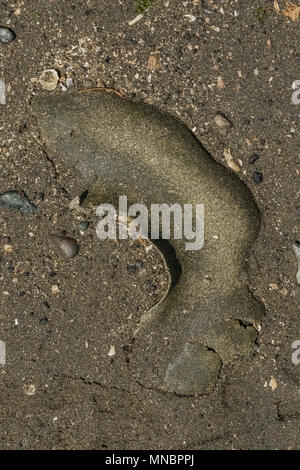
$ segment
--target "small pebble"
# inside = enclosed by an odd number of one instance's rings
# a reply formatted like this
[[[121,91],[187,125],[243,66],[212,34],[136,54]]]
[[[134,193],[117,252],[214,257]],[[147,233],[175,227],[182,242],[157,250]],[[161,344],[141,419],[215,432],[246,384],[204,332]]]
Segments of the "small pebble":
[[[50,239],[54,244],[59,254],[65,258],[72,258],[76,256],[79,250],[79,247],[77,243],[73,238],[57,235],[50,235]]]
[[[3,248],[5,252],[5,253],[10,254],[14,253],[13,252],[13,248],[12,245],[8,244],[5,244]]]
[[[258,159],[259,161],[259,155],[255,154],[253,155],[249,158],[249,162],[251,165],[254,164]]]
[[[231,121],[222,113],[217,113],[215,116],[215,121],[218,127],[222,129],[230,129],[233,125]]]
[[[15,35],[14,31],[9,28],[5,27],[0,27],[0,42],[3,44],[7,44],[11,42],[15,39],[16,35]]]
[[[136,263],[136,267],[139,268],[139,269],[143,267],[144,265],[143,261],[139,260],[137,260]]]
[[[257,184],[259,184],[263,181],[263,177],[262,173],[258,172],[254,172],[252,176],[253,181]]]
[[[131,274],[135,273],[137,270],[138,269],[136,265],[128,265],[127,267],[127,271]]]
[[[35,205],[30,202],[26,196],[27,195],[22,195],[18,193],[15,191],[8,191],[0,195],[0,205],[6,208],[19,210],[20,212],[24,214],[31,213],[36,213],[37,209]]]
[[[66,85],[67,89],[68,89],[74,86],[73,79],[71,78],[67,78],[66,81]]]
[[[51,290],[53,295],[54,295],[60,292],[60,289],[58,285],[56,284],[52,286]]]
[[[79,225],[79,229],[84,232],[89,226],[89,222],[80,222]]]
[[[71,210],[76,209],[80,206],[80,197],[79,195],[77,196],[73,199],[72,200],[69,205],[69,207]]]
[[[46,325],[48,321],[48,319],[46,318],[41,318],[39,321],[40,324],[42,325]]]

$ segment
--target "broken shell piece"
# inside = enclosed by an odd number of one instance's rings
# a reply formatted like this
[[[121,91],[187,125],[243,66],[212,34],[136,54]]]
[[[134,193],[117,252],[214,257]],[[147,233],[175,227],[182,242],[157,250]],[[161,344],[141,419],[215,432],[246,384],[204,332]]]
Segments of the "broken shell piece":
[[[43,88],[43,89],[48,90],[52,90],[56,89],[58,83],[59,77],[57,71],[54,69],[49,69],[44,71],[43,71],[39,79],[39,82]]]
[[[52,234],[50,237],[57,250],[57,251],[62,257],[67,258],[71,258],[75,257],[79,250],[79,247],[77,243],[73,238],[56,235]]]
[[[148,60],[148,68],[151,70],[155,70],[159,69],[160,64],[159,63],[159,57],[157,52],[153,53],[151,53]]]
[[[108,353],[108,356],[111,357],[115,355],[116,353],[115,346],[113,345],[112,344]]]
[[[128,25],[131,26],[135,24],[140,21],[143,17],[143,14],[140,14],[138,15],[132,20],[128,22]]]
[[[226,148],[224,151],[224,154],[226,162],[229,168],[230,168],[236,173],[240,171],[240,168],[234,160],[231,153],[231,149],[230,148]]]
[[[293,246],[293,249],[295,253],[297,259],[298,265],[298,269],[296,275],[296,279],[298,284],[300,285],[300,244],[296,242]]]

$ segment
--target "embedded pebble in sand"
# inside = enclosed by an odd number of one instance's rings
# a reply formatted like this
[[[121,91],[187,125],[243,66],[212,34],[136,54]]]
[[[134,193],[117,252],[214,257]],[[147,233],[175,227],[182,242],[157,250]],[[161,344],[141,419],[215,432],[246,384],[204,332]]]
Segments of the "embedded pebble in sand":
[[[56,235],[50,235],[50,238],[57,250],[57,251],[62,257],[67,258],[71,258],[75,257],[79,250],[79,247],[77,243],[73,238]]]
[[[220,129],[230,129],[233,125],[231,121],[222,113],[217,113],[215,116],[215,121],[217,125]]]
[[[14,31],[9,28],[5,27],[0,27],[0,42],[3,44],[7,44],[11,42],[15,39],[16,35],[15,35]]]

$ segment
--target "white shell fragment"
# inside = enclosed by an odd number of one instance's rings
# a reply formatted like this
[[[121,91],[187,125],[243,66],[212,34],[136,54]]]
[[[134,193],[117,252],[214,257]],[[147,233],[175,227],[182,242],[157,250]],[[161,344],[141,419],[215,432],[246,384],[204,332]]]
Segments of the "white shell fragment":
[[[0,80],[0,104],[5,105],[6,103],[6,89],[5,82],[2,80]]]
[[[0,341],[0,365],[5,365],[6,361],[6,351],[5,342],[1,340]]]
[[[43,88],[44,89],[50,91],[56,89],[59,79],[58,72],[54,69],[49,69],[44,71],[43,71],[39,79],[39,82]]]
[[[143,17],[143,14],[140,14],[137,16],[132,20],[128,22],[129,26],[131,26],[135,24],[140,21]]]
[[[299,245],[298,243],[293,245],[293,249],[295,253],[298,263],[298,270],[296,274],[296,279],[298,284],[300,285],[300,243]]]
[[[224,151],[224,156],[227,164],[229,168],[230,168],[236,173],[240,171],[240,168],[234,160],[231,153],[231,149],[229,148],[225,148]]]
[[[108,353],[108,356],[111,357],[115,355],[116,353],[115,346],[113,345],[112,344]]]

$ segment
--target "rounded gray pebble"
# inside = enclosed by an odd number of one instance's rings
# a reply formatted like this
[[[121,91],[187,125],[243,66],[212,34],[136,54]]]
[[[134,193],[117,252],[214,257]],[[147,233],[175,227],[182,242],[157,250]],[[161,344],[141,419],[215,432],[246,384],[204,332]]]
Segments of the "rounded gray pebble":
[[[58,253],[65,258],[72,258],[77,255],[78,251],[79,251],[79,247],[76,241],[72,238],[63,236],[55,235],[50,235],[50,238],[54,244],[56,248]]]
[[[15,38],[16,37],[14,32],[9,28],[5,27],[0,27],[0,42],[3,44],[7,44],[13,41]]]

